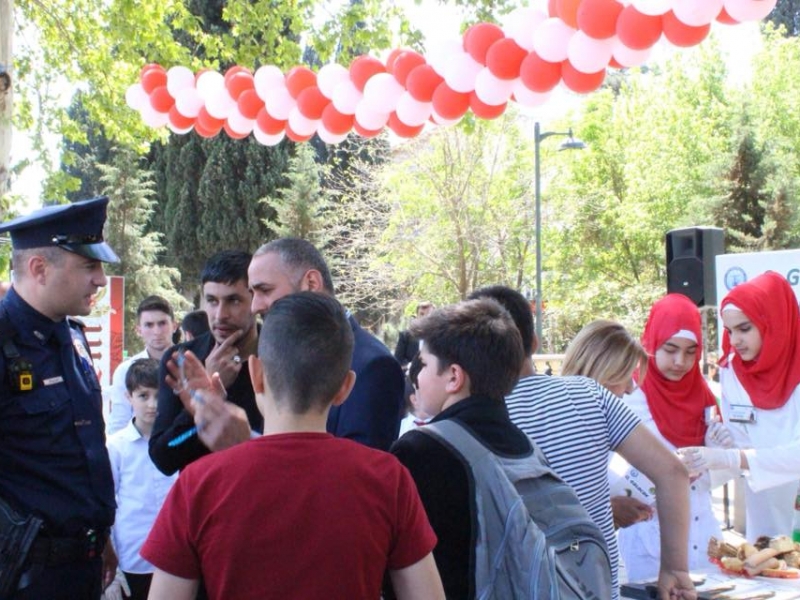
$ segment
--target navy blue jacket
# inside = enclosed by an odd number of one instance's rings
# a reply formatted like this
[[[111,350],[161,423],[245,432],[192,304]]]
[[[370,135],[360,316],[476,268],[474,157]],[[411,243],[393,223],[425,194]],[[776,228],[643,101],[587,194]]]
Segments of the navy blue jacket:
[[[354,335],[354,348],[351,368],[356,374],[356,381],[353,389],[345,402],[337,407],[332,407],[327,422],[327,431],[337,437],[348,438],[368,446],[387,451],[397,437],[404,410],[404,376],[400,365],[383,343],[358,325],[352,315],[349,319]]]
[[[41,517],[52,536],[76,536],[86,527],[100,529],[108,527],[113,523],[115,511],[114,488],[109,459],[105,444],[101,389],[88,357],[88,347],[79,324],[65,320],[56,323],[34,309],[12,287],[1,304],[15,332],[12,338],[21,356],[33,365],[34,385],[31,391],[13,391],[10,385],[7,358],[0,352],[0,496],[21,511],[34,513]]]

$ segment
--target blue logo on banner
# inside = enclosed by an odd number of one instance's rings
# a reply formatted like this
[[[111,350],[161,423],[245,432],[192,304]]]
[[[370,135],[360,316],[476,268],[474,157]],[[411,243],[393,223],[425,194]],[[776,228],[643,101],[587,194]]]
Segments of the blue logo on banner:
[[[724,283],[728,291],[732,290],[736,286],[747,281],[747,273],[740,267],[736,266],[729,269],[724,276]]]

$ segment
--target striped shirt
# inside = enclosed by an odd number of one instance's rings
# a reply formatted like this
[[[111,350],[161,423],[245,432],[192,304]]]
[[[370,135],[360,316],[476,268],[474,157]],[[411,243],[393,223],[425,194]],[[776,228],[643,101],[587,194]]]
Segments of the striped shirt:
[[[512,421],[540,447],[554,471],[574,489],[580,501],[602,532],[606,540],[612,565],[612,581],[615,592],[614,600],[619,598],[618,570],[619,554],[612,517],[608,476],[609,452],[615,450],[630,434],[640,421],[620,399],[593,380],[583,377],[557,377],[533,375],[521,379],[505,401]]]

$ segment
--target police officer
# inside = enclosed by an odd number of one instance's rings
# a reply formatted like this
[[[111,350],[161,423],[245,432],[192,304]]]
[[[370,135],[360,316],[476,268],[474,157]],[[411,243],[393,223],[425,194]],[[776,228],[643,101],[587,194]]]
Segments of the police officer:
[[[69,316],[90,314],[95,293],[108,282],[101,262],[118,262],[118,256],[102,239],[108,198],[102,197],[70,204],[47,207],[0,225],[0,231],[11,234],[13,282],[0,307],[0,498],[23,515],[37,515],[44,522],[31,547],[17,591],[10,596],[13,600],[96,600],[113,577],[117,560],[106,539],[115,513],[114,488],[104,436],[101,392],[81,324]]]

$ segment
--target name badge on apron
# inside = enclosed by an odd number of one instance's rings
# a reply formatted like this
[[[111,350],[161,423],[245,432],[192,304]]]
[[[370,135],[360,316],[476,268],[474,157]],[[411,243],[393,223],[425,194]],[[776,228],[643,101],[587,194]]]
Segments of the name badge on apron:
[[[756,415],[754,407],[750,405],[731,405],[731,410],[728,421],[740,423],[755,424],[756,422]]]

